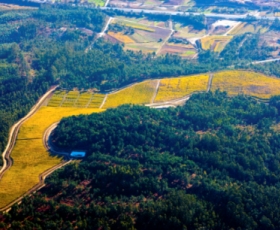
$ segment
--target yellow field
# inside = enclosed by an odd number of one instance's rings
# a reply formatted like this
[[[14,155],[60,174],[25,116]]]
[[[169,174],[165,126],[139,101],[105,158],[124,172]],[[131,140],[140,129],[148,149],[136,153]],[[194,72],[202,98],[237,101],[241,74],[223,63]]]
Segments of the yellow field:
[[[214,35],[216,36],[208,36],[201,39],[201,43],[202,49],[206,50],[211,49],[214,44],[216,43],[215,48],[214,46],[213,50],[216,51],[220,52],[225,46],[232,38],[232,36],[218,36]]]
[[[56,91],[53,95],[48,104],[48,106],[53,107],[63,107],[68,108],[66,107],[87,108],[99,108],[105,96],[104,94],[95,94],[91,92],[85,92],[73,91],[69,91],[67,94],[66,91]]]
[[[93,95],[93,93],[89,92],[84,92],[82,93],[81,93],[77,101],[76,102],[75,107],[83,107],[83,108],[87,107],[87,106],[91,99]]]
[[[94,94],[94,95],[88,106],[88,108],[99,108],[101,105],[105,97],[105,95],[103,94]]]
[[[64,99],[64,98],[66,95],[66,91],[62,91],[58,90],[59,91],[55,91],[50,100],[48,103],[48,106],[55,107],[59,107]]]
[[[219,88],[222,91],[227,91],[229,95],[244,94],[254,96],[260,98],[267,99],[274,95],[280,95],[280,79],[266,76],[262,74],[258,73],[242,71],[225,71],[218,73],[214,74],[211,90],[214,91]]]
[[[155,32],[155,30],[150,27],[140,24],[126,21],[121,20],[117,20],[112,23],[118,23],[124,26],[136,29],[141,30],[152,32]]]
[[[131,43],[135,43],[135,41],[128,36],[121,33],[120,32],[116,33],[112,32],[108,32],[108,34],[121,42],[126,43],[124,44]]]
[[[261,33],[265,33],[268,29],[267,27],[263,27],[260,25],[255,26],[251,24],[247,23],[242,23],[240,24],[232,30],[229,34],[232,35],[240,35],[246,33],[255,33],[259,32]]]
[[[153,81],[147,81],[140,83],[134,85],[112,94],[109,94],[105,103],[103,107],[101,108],[109,108],[116,107],[123,104],[146,104],[151,103],[151,101],[156,89],[157,81],[155,80],[151,80]]]
[[[155,99],[155,102],[169,101],[170,100],[178,99],[185,96],[189,95],[192,93],[199,91],[206,91],[209,79],[209,75],[200,75],[196,76],[189,76],[177,78],[163,79],[160,82],[159,90]]]
[[[42,107],[41,109],[23,124],[21,128],[14,148],[11,154],[13,161],[13,165],[4,175],[0,182],[0,207],[3,207],[22,195],[34,186],[39,182],[39,175],[48,169],[60,163],[61,159],[57,157],[51,157],[44,147],[42,140],[45,130],[52,124],[61,120],[61,118],[73,115],[86,114],[104,111],[99,109],[63,108]]]
[[[220,42],[217,42],[214,48],[214,52],[221,52],[225,47],[227,43],[228,42],[224,42],[218,41]]]

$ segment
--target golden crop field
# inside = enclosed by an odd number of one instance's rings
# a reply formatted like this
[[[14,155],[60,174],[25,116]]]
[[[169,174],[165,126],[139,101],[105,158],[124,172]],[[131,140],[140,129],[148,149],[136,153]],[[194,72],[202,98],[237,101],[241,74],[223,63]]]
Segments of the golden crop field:
[[[214,48],[214,52],[221,52],[225,47],[227,43],[228,42],[224,42],[218,41],[220,42],[217,42]]]
[[[93,95],[93,93],[89,92],[82,92],[79,97],[77,101],[76,102],[75,106],[78,107],[85,107],[83,108],[87,107],[87,106],[89,103]]]
[[[61,162],[61,158],[50,156],[44,147],[42,139],[45,131],[50,125],[62,119],[62,118],[74,115],[87,114],[105,111],[100,109],[76,108],[63,108],[43,107],[21,126],[19,134],[17,138],[16,144],[11,154],[13,161],[13,165],[4,175],[0,182],[0,207],[3,207],[22,195],[34,186],[39,182],[39,175],[45,171],[53,167]]]
[[[232,35],[238,35],[246,33],[258,33],[256,32],[265,33],[268,29],[268,27],[264,27],[260,25],[254,25],[247,23],[242,23],[240,24],[232,30],[229,34]]]
[[[66,91],[62,91],[59,90],[55,91],[48,103],[48,106],[55,107],[59,107],[64,99],[65,95],[66,97],[67,92]]]
[[[152,81],[147,81],[133,85],[133,86],[126,88],[115,93],[109,94],[105,103],[103,107],[101,108],[109,108],[116,107],[123,104],[146,104],[151,103],[152,98],[155,93],[157,82],[156,80],[150,80]]]
[[[213,36],[208,36],[201,39],[201,43],[202,49],[206,50],[211,49],[212,45],[216,42],[217,43],[223,43],[223,47],[224,46],[232,39],[232,36],[222,36],[217,35]],[[217,48],[218,50],[221,48]],[[219,45],[220,47],[222,46],[220,45]],[[215,47],[214,48],[215,50]]]
[[[244,94],[254,96],[260,98],[267,99],[274,95],[280,95],[280,79],[266,76],[262,74],[253,72],[243,71],[225,71],[214,74],[212,82],[211,90],[214,91],[218,89],[222,91],[227,91],[229,95]]]
[[[115,33],[110,31],[110,32],[107,33],[112,37],[113,37],[121,42],[126,43],[124,44],[131,43],[135,43],[135,41],[130,37],[121,33],[122,32]]]
[[[159,90],[155,99],[155,102],[159,102],[168,101],[181,98],[195,92],[202,91],[206,91],[208,86],[209,76],[207,75],[198,75],[196,76],[188,76],[177,78],[162,79],[160,82]]]
[[[91,101],[90,102],[88,106],[88,108],[99,108],[101,105],[105,97],[105,95],[103,94],[94,94]]]
[[[63,107],[68,108],[66,107],[89,108],[99,108],[102,103],[105,96],[104,94],[95,94],[92,92],[88,92],[70,91],[67,93],[64,91],[59,91],[54,93],[48,104],[48,106],[53,107]],[[64,94],[61,93],[64,92]]]

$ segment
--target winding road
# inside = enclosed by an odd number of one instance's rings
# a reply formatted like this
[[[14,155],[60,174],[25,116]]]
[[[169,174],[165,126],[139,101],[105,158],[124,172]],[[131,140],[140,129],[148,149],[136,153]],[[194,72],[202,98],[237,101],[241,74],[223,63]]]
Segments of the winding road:
[[[8,142],[4,151],[2,154],[3,164],[3,166],[0,171],[0,179],[2,178],[4,174],[11,166],[13,162],[12,158],[10,156],[12,150],[15,144],[17,135],[19,131],[20,126],[38,110],[44,102],[47,97],[58,87],[58,85],[53,87],[45,93],[31,109],[29,113],[15,124],[14,124],[10,130]]]

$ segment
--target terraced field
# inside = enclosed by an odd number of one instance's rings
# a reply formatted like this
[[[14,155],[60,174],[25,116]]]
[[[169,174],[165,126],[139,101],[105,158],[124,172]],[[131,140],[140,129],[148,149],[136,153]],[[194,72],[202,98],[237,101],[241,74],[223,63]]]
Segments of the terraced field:
[[[155,102],[160,102],[172,100],[181,98],[182,97],[189,95],[195,92],[204,91],[206,92],[209,79],[209,75],[198,75],[196,76],[188,76],[176,78],[162,79],[160,82],[160,84],[156,98],[155,97]]]
[[[227,91],[229,95],[245,94],[259,98],[265,99],[269,99],[272,95],[280,95],[280,79],[266,76],[262,74],[253,72],[241,71],[225,71],[214,74],[211,90],[214,91],[219,88],[222,91]]]
[[[53,107],[65,107],[90,108],[99,108],[99,107],[103,101],[105,95],[101,94],[95,94],[91,92],[89,92],[69,91],[68,93],[65,91],[56,91],[53,95],[49,101],[48,106]]]
[[[264,27],[260,25],[255,25],[248,23],[244,23],[246,22],[242,23],[232,30],[229,34],[232,35],[240,35],[246,33],[254,33],[261,32],[259,33],[264,33],[269,29],[266,27]]]
[[[105,97],[105,95],[103,94],[94,94],[93,97],[88,106],[88,108],[99,108],[101,105]]]
[[[230,36],[208,36],[201,39],[201,43],[202,49],[207,50],[211,49],[212,50],[216,52],[221,52],[229,41],[234,37]]]
[[[48,106],[55,107],[60,107],[60,104],[61,106],[63,100],[67,93],[66,91],[62,91],[58,90],[59,91],[55,91],[55,92],[48,103]]]
[[[8,204],[22,195],[38,183],[39,183],[39,175],[48,169],[53,167],[61,162],[61,158],[52,156],[45,149],[42,141],[45,130],[52,124],[60,120],[65,117],[82,114],[89,114],[95,112],[101,112],[104,110],[97,109],[65,108],[43,107],[38,111],[21,126],[17,139],[16,144],[11,154],[13,161],[13,166],[5,173],[0,181],[0,208]]]
[[[127,103],[134,104],[146,104],[151,103],[152,98],[155,93],[157,83],[156,79],[151,81],[147,81],[133,85],[133,86],[129,87],[115,93],[109,94],[105,103],[103,107],[101,108],[111,108],[116,107],[123,104],[129,104]]]

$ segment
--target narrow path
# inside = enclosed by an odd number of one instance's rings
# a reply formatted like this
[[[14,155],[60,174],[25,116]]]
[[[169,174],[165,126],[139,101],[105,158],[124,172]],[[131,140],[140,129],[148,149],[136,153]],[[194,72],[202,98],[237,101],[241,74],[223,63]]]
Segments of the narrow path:
[[[111,17],[109,17],[109,18],[103,29],[100,33],[97,34],[97,39],[104,36],[104,34],[108,27],[110,23],[113,18]],[[94,42],[94,41],[85,49],[85,53],[86,53],[91,49],[92,45]]]
[[[156,86],[154,94],[152,98],[151,103],[154,103],[154,101],[157,95],[160,83],[160,80],[157,80],[157,86]]]
[[[275,59],[270,59],[259,61],[252,62],[251,64],[259,64],[271,62],[280,61],[280,58],[273,58]]]
[[[106,6],[108,5],[110,0],[106,0],[104,7],[108,7]]]
[[[45,148],[52,153],[65,156],[67,158],[69,158],[69,153],[67,152],[55,150],[55,149],[52,145],[50,141],[50,135],[55,128],[56,128],[59,123],[60,122],[57,122],[53,124],[48,128],[46,130],[44,133],[43,138],[43,143]]]
[[[66,160],[55,166],[47,170],[39,175],[39,183],[33,187],[21,196],[9,204],[4,207],[0,209],[1,212],[8,212],[14,204],[18,203],[19,204],[23,198],[24,197],[30,194],[39,190],[45,186],[45,179],[56,170],[61,168],[73,161],[69,158],[69,153],[65,152],[60,152],[54,149],[49,140],[49,137],[51,133],[57,126],[59,122],[55,122],[57,123],[52,124],[45,132],[43,136],[43,144],[47,151],[57,154],[66,156]]]
[[[5,172],[11,167],[13,162],[11,157],[10,156],[12,150],[15,144],[17,135],[19,131],[20,126],[38,110],[45,101],[50,94],[58,87],[58,85],[53,87],[43,95],[31,109],[29,113],[15,124],[14,124],[10,130],[10,132],[8,142],[4,151],[2,154],[3,164],[3,166],[0,171],[0,179],[1,179]]]
[[[107,99],[108,95],[107,93],[106,96],[104,98],[102,103],[99,108],[100,109],[103,107]]]
[[[209,79],[207,88],[207,92],[209,92],[211,88],[213,76],[213,73],[210,73],[209,75]]]
[[[222,36],[229,36],[227,35],[235,29],[235,28],[241,24],[241,22],[236,23],[233,27],[232,25],[232,28],[228,31]]]
[[[107,22],[101,33],[98,34],[98,38],[103,37],[105,33],[108,28],[109,25],[114,18],[110,17]]]
[[[174,30],[172,29],[169,35],[164,41],[161,46],[160,46],[156,52],[156,54],[158,54],[167,41],[168,41],[174,32]]]

